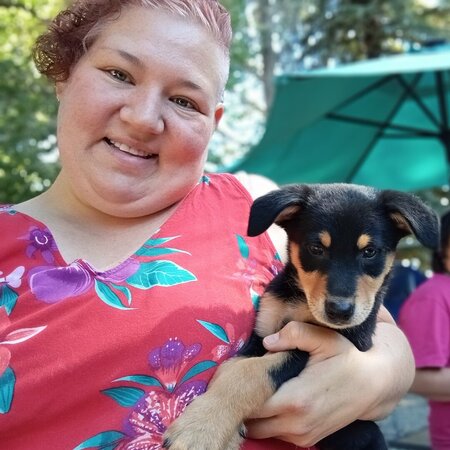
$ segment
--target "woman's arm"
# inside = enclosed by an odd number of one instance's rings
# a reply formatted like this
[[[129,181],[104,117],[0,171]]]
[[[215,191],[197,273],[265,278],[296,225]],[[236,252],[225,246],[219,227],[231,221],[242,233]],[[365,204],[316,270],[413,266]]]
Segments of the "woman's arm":
[[[355,346],[335,331],[314,325],[292,322],[287,325],[277,334],[266,338],[264,342],[267,350],[276,351],[298,348],[309,352],[311,356],[307,368],[297,377],[286,382],[248,424],[248,436],[254,438],[276,437],[303,447],[310,447],[323,438],[357,419],[370,420],[380,419],[390,413],[400,399],[406,394],[414,378],[414,362],[409,345],[405,337],[395,324],[387,311],[383,309],[380,314],[372,348],[366,352],[360,352]]]
[[[416,370],[415,376],[411,391],[419,395],[426,397],[427,399],[435,401],[450,402],[450,368],[422,368]]]

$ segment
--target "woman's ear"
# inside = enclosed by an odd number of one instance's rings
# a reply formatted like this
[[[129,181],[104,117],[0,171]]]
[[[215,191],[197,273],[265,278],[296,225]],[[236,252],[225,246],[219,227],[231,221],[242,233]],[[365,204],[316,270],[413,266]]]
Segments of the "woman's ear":
[[[218,126],[220,121],[223,116],[224,112],[224,105],[223,103],[219,103],[216,107],[214,116],[215,120],[215,128],[217,129]]]

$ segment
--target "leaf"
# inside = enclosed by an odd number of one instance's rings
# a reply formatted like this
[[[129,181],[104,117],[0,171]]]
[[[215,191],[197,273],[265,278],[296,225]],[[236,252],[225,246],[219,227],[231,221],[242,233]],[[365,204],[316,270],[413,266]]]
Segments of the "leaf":
[[[131,291],[127,287],[114,284],[111,284],[114,288],[122,292],[126,297],[128,301],[128,305],[131,305],[132,299]]]
[[[148,247],[152,247],[159,246],[171,241],[172,240],[177,238],[180,236],[175,236],[173,237],[165,238],[151,239],[147,240],[145,244],[144,245]]]
[[[249,249],[247,244],[242,236],[238,235],[236,235],[238,242],[239,249],[242,256],[243,257],[247,259],[249,256]]]
[[[157,286],[166,287],[198,280],[192,273],[184,269],[178,265],[170,261],[155,261],[147,263],[142,263],[138,271],[133,275],[127,279],[128,284],[140,289],[148,289]]]
[[[169,248],[153,247],[149,248],[144,246],[136,252],[136,255],[141,256],[146,256],[148,257],[165,255],[166,254],[178,253],[191,254],[187,252],[186,251],[177,249]]]
[[[15,306],[17,302],[18,296],[18,294],[8,286],[6,285],[2,285],[4,286],[0,286],[0,307],[4,306],[8,315],[10,315]]]
[[[100,391],[114,400],[120,405],[124,407],[130,407],[135,406],[137,402],[141,399],[145,392],[144,390],[132,387],[121,387],[117,388],[111,388]]]
[[[199,374],[213,367],[217,366],[217,363],[213,361],[208,360],[199,363],[194,366],[185,374],[180,383],[181,384]]]
[[[200,320],[197,320],[198,324],[199,323],[215,336],[224,342],[228,344],[230,343],[229,339],[226,332],[225,331],[220,325]]]
[[[135,382],[147,386],[162,386],[162,385],[159,381],[159,380],[154,377],[149,376],[145,375],[130,375],[132,376],[127,376],[123,377],[113,380],[114,382],[125,381]]]
[[[13,398],[16,379],[14,372],[9,366],[5,371],[0,377],[0,414],[7,414],[10,410]]]
[[[103,449],[109,448],[113,445],[117,443],[126,436],[124,433],[117,431],[107,431],[98,434],[90,438],[77,446],[74,450],[80,450],[98,447],[98,448]]]
[[[260,295],[259,295],[251,288],[250,287],[250,292],[253,305],[255,310],[257,311],[259,308],[260,299]]]
[[[125,306],[121,303],[120,298],[110,289],[108,285],[97,280],[95,280],[95,289],[97,294],[102,301],[108,305],[121,310],[131,310],[134,308],[129,308]]]
[[[27,340],[38,334],[48,326],[40,326],[42,327],[20,329],[13,331],[7,335],[5,341],[0,342],[2,344],[16,344]]]

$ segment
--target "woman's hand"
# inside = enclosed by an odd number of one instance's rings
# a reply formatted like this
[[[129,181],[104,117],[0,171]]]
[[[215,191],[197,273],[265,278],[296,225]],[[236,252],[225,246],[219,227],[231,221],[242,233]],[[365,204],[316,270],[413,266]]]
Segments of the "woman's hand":
[[[307,366],[299,376],[286,382],[246,424],[249,437],[258,439],[273,437],[304,447],[310,447],[320,440],[357,419],[370,420],[377,420],[389,414],[403,395],[408,391],[414,376],[414,363],[407,340],[384,310],[379,316],[373,347],[368,352],[361,352],[349,341],[335,331],[310,324],[291,322],[275,335],[269,336],[264,340],[265,347],[272,352],[297,348],[310,352],[310,359]]]

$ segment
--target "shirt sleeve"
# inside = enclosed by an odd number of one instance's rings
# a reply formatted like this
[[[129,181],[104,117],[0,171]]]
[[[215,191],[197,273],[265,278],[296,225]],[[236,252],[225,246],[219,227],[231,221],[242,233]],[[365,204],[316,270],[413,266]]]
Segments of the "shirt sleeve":
[[[433,367],[438,368],[449,366],[450,344],[450,318],[448,305],[445,297],[445,293],[428,289],[418,289],[405,303],[400,311],[399,323],[406,335],[410,343],[414,356],[417,368]]]

